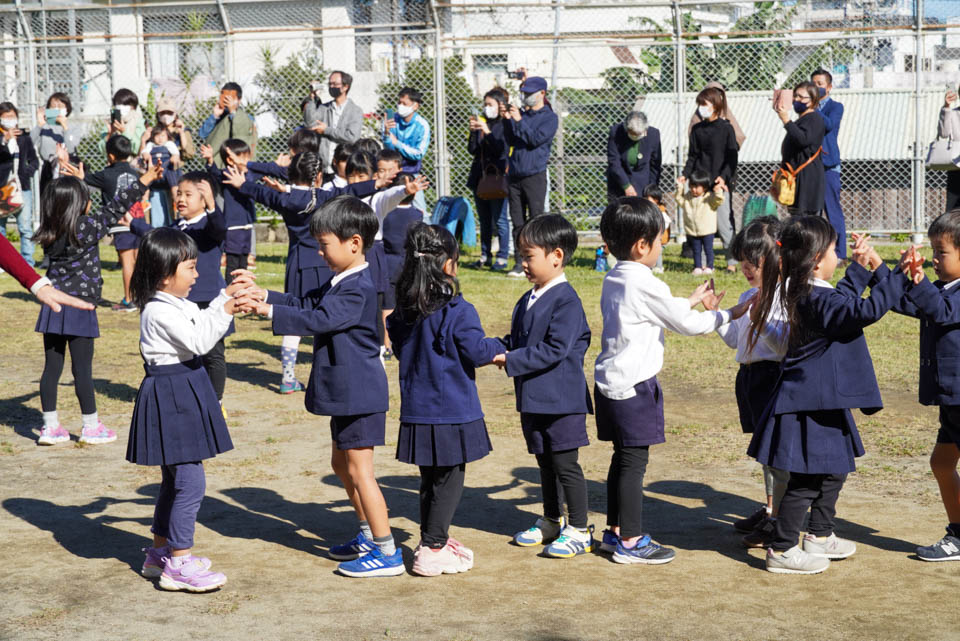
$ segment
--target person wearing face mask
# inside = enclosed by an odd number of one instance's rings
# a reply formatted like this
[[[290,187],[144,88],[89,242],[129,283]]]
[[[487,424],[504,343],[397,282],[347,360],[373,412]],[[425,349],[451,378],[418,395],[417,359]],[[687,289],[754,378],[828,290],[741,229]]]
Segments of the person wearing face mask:
[[[418,90],[405,86],[399,93],[394,118],[385,118],[383,141],[384,148],[397,150],[404,157],[400,172],[415,175],[420,173],[423,159],[429,146],[431,132],[429,122],[417,112],[422,102],[422,95]],[[423,192],[417,192],[412,204],[425,213],[426,207]]]
[[[735,231],[732,213],[730,193],[734,186],[738,164],[739,144],[734,125],[725,117],[730,115],[725,92],[717,85],[707,87],[698,94],[696,100],[699,122],[691,127],[689,135],[688,156],[682,174],[689,181],[694,173],[700,171],[707,173],[715,185],[719,184],[727,194],[717,213],[717,231],[726,254],[727,271],[736,272],[736,262],[729,250]]]
[[[524,77],[520,89],[523,99],[523,112],[515,105],[501,107],[501,116],[505,118],[505,138],[512,151],[509,161],[508,177],[509,191],[509,209],[514,231],[515,265],[507,275],[513,277],[524,277],[519,254],[519,231],[527,220],[544,214],[547,185],[547,168],[553,140],[560,121],[546,99],[547,83],[543,77]]]
[[[107,130],[101,137],[99,149],[105,154],[106,141],[115,134],[121,134],[130,140],[133,153],[137,154],[140,148],[140,144],[145,132],[145,125],[139,109],[139,102],[135,93],[129,89],[121,88],[114,95],[112,100],[113,108],[111,113]]]
[[[824,160],[822,150],[826,129],[824,119],[818,109],[820,99],[818,86],[806,80],[793,88],[793,108],[798,117],[796,121],[791,121],[789,112],[785,107],[777,112],[786,132],[781,148],[781,167],[785,169],[788,163],[795,171],[810,160],[796,175],[794,204],[787,209],[791,215],[820,215],[824,207],[825,181]]]
[[[178,116],[173,100],[163,95],[157,102],[157,127],[162,129],[166,134],[166,140],[162,146],[166,147],[169,153],[162,154],[165,167],[162,179],[150,186],[150,220],[153,227],[162,227],[174,219],[175,213],[173,204],[176,200],[178,185],[182,172],[180,168],[184,160],[193,156],[196,151],[191,131]],[[149,153],[155,163],[158,159],[151,140],[157,130],[151,129],[145,132],[141,141],[141,157]],[[168,164],[172,158],[176,159],[172,164]]]
[[[335,147],[342,143],[352,144],[361,137],[363,122],[363,111],[348,95],[352,87],[353,76],[343,71],[335,71],[330,74],[327,85],[327,91],[331,100],[322,104],[320,92],[322,85],[318,83],[312,84],[310,95],[303,108],[304,126],[320,135],[320,153],[325,181],[332,179],[335,174],[332,164]]]
[[[505,119],[500,117],[501,107],[506,105],[509,100],[506,91],[498,86],[484,94],[483,112],[469,117],[469,130],[468,151],[474,156],[467,182],[467,186],[474,195],[480,226],[481,257],[474,266],[478,268],[490,267],[496,271],[504,271],[508,266],[510,235],[506,198],[482,198],[478,191],[481,178],[496,171],[502,176],[506,171],[509,146],[506,142],[504,132]],[[499,246],[495,260],[492,253],[492,240],[495,229],[497,234]]]
[[[192,130],[184,124],[172,99],[162,96],[158,101],[156,110],[157,124],[165,128],[169,138],[177,147],[183,160],[191,159],[196,153]],[[141,149],[147,143],[150,133],[146,130],[141,140]]]
[[[19,116],[17,108],[11,102],[1,102],[0,107],[0,132],[2,132],[2,144],[0,144],[0,185],[8,184],[13,171],[17,171],[17,178],[22,190],[22,206],[11,215],[16,215],[18,232],[20,236],[20,249],[22,257],[32,268],[34,264],[33,221],[33,201],[31,189],[31,179],[39,167],[39,161],[31,139],[19,126]],[[6,237],[7,218],[8,214],[0,212],[0,235]]]
[[[71,126],[68,119],[72,112],[72,103],[68,95],[57,92],[50,95],[44,107],[38,108],[37,125],[30,131],[30,136],[42,166],[38,186],[41,192],[49,181],[59,175],[59,161],[57,145],[62,144],[75,165],[80,160],[76,155],[76,150],[81,138],[80,133],[77,128]]]
[[[662,170],[662,157],[659,131],[654,127],[649,127],[646,115],[638,110],[629,114],[624,121],[611,127],[608,138],[607,151],[607,183],[608,203],[612,203],[622,196],[637,197],[643,194],[648,184],[658,185]]]
[[[811,76],[811,80],[819,89],[819,103],[818,110],[824,121],[826,134],[823,143],[823,161],[825,169],[825,190],[824,211],[831,224],[837,232],[839,240],[836,245],[837,256],[842,260],[847,259],[847,246],[844,214],[840,203],[841,177],[840,155],[837,138],[844,112],[843,104],[836,101],[831,97],[832,85],[832,75],[824,69],[817,69]]]
[[[198,129],[197,136],[216,151],[220,149],[226,140],[240,140],[246,143],[254,152],[256,148],[257,131],[254,119],[240,105],[243,94],[241,86],[235,82],[227,82],[222,86],[218,100],[214,105],[211,113]],[[214,164],[222,171],[226,166],[219,153],[214,153]]]

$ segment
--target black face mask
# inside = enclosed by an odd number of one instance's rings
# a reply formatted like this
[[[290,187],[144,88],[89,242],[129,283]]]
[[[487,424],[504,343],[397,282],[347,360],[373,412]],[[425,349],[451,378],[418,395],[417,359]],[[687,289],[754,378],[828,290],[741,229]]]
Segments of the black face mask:
[[[328,87],[328,92],[330,96],[334,99],[338,98],[341,94],[342,88],[340,87]]]

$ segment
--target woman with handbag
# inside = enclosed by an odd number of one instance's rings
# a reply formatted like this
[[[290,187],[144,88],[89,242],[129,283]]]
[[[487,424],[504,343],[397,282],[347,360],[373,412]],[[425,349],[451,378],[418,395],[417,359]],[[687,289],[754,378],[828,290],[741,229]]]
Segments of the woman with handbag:
[[[796,121],[791,121],[787,107],[781,107],[777,112],[786,132],[781,148],[781,158],[780,169],[794,176],[795,197],[792,204],[787,205],[789,213],[793,215],[820,215],[824,208],[824,199],[826,186],[824,165],[821,148],[824,140],[826,129],[823,117],[817,109],[819,102],[819,88],[811,82],[805,80],[793,88],[793,109],[799,116]],[[780,202],[786,204],[781,197]]]
[[[507,170],[508,146],[504,134],[504,123],[500,116],[501,106],[508,104],[508,94],[501,88],[497,87],[485,93],[483,113],[470,116],[468,150],[474,157],[466,185],[474,194],[480,225],[481,258],[473,265],[478,268],[488,266],[497,271],[505,271],[508,265],[510,238],[508,211],[505,204],[508,195]],[[492,255],[491,247],[494,228],[496,228],[499,244],[495,261]]]
[[[951,88],[945,95],[945,102],[940,111],[938,126],[938,138],[947,139],[953,141],[960,140],[960,104],[958,104],[958,93]],[[946,171],[946,204],[945,211],[949,211],[960,206],[960,167],[955,166]],[[960,150],[950,155],[954,157],[960,156]]]
[[[623,122],[612,126],[609,133],[607,148],[607,181],[608,203],[612,203],[622,196],[641,197],[648,185],[659,185],[662,168],[662,157],[659,131],[654,127],[649,127],[647,117],[643,112],[635,111],[629,114]]]

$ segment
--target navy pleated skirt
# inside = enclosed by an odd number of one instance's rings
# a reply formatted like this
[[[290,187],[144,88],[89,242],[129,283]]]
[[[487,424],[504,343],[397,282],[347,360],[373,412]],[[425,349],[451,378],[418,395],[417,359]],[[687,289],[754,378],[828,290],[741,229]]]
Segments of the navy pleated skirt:
[[[233,445],[213,387],[199,357],[190,361],[167,365],[144,365],[146,375],[138,391],[132,418],[126,457],[128,461],[142,465],[169,465],[205,460],[232,449]]]
[[[570,414],[564,415],[521,413],[521,420],[522,429],[529,453],[534,454],[561,452],[589,445],[589,441],[587,436],[585,414]]]
[[[838,409],[775,415],[771,413],[762,425],[758,426],[749,445],[748,454],[759,462],[781,470],[807,474],[845,474],[855,471],[855,458],[864,455],[864,448],[850,409]]]
[[[366,255],[366,259],[369,265],[370,276],[378,293],[382,294],[386,292],[389,284],[390,269],[388,265],[384,245],[382,241],[375,241]]]
[[[423,466],[434,466],[447,467],[478,460],[490,453],[492,446],[483,418],[464,424],[423,424],[401,423],[399,432],[397,448],[397,459],[403,462]]]
[[[616,400],[607,398],[595,386],[595,413],[599,441],[613,441],[618,447],[635,447],[646,446],[665,442],[663,396],[656,376],[636,384],[635,395],[629,399]]]
[[[41,305],[35,331],[41,333],[96,338],[100,336],[96,310],[83,310],[62,305],[60,312],[55,312],[45,305]]]
[[[300,297],[306,296],[308,292],[318,289],[329,280],[332,278],[333,274],[329,267],[324,266],[320,267],[311,267],[300,269],[288,264],[286,269],[285,278],[285,292]]]
[[[136,249],[140,247],[141,238],[132,232],[115,232],[113,235],[113,243],[116,250],[125,250]]]
[[[759,361],[751,364],[741,364],[736,379],[735,390],[741,426],[744,433],[753,433],[757,424],[762,418],[769,402],[773,397],[776,391],[781,367],[780,363],[772,361]]]

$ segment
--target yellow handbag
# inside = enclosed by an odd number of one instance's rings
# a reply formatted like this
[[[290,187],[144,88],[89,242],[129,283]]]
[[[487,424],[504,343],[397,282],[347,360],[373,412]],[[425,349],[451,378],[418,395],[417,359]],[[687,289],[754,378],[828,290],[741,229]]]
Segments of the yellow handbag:
[[[796,189],[796,176],[806,167],[818,157],[822,150],[821,146],[812,156],[795,170],[792,167],[789,163],[785,163],[785,168],[779,167],[773,171],[772,179],[771,194],[778,203],[785,206],[791,206],[795,203]]]

